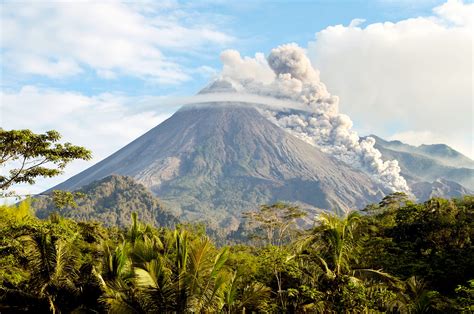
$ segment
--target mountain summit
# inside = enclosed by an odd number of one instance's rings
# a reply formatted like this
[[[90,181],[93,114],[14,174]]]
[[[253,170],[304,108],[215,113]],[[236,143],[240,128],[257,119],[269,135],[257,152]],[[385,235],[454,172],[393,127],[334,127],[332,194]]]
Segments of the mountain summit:
[[[217,227],[236,228],[240,219],[242,211],[255,209],[260,205],[280,200],[299,203],[302,207],[336,210],[346,210],[350,208],[360,208],[369,203],[378,201],[386,190],[365,173],[354,169],[319,150],[315,147],[293,136],[261,115],[257,107],[242,103],[223,102],[188,106],[184,107],[162,123],[104,160],[57,186],[53,189],[74,190],[94,181],[113,174],[130,176],[148,188],[161,199],[163,204],[187,220],[205,220]]]

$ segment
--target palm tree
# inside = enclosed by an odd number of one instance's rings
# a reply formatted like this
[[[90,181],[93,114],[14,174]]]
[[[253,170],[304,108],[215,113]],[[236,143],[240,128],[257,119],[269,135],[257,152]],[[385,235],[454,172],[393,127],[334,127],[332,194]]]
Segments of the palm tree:
[[[176,307],[177,292],[178,284],[177,279],[180,275],[174,275],[171,267],[171,255],[164,248],[165,246],[158,237],[151,237],[146,236],[141,240],[136,242],[129,255],[132,262],[134,275],[134,283],[137,288],[141,289],[141,294],[143,306],[150,312],[159,312],[161,313],[173,311]]]
[[[352,211],[344,217],[340,217],[329,213],[323,213],[318,216],[318,225],[298,241],[300,252],[307,253],[312,252],[315,257],[328,278],[333,278],[350,271],[352,262],[359,248],[358,240],[360,215],[356,212]]]
[[[219,252],[215,253],[211,240],[207,237],[203,237],[191,245],[189,255],[189,268],[187,272],[186,279],[189,289],[189,295],[188,308],[193,312],[211,311],[214,312],[220,311],[224,304],[223,300],[225,287],[228,277],[223,267],[228,257],[228,248],[224,248]]]
[[[125,238],[132,246],[135,245],[136,241],[141,240],[146,236],[150,236],[152,233],[152,229],[149,225],[145,225],[139,222],[138,220],[138,216],[136,212],[133,212],[131,216],[132,220],[132,223],[129,230],[127,232]]]
[[[186,308],[188,294],[185,280],[187,267],[188,255],[188,233],[184,230],[181,231],[175,230],[173,234],[175,253],[174,265],[173,266],[174,280],[176,284],[176,310],[183,313]]]
[[[163,243],[145,238],[136,242],[132,252],[133,268],[135,276],[135,284],[142,292],[144,308],[152,312],[215,312],[221,310],[224,304],[224,292],[227,280],[227,274],[224,269],[224,265],[227,259],[228,253],[227,249],[216,251],[210,239],[206,237],[194,239],[191,243],[188,239],[188,233],[183,230],[175,230],[171,236],[167,234]]]
[[[100,272],[94,269],[94,273],[99,283],[103,293],[101,300],[106,306],[109,312],[114,313],[138,313],[143,312],[138,299],[137,301],[137,294],[132,284],[133,274],[126,247],[126,242],[112,250],[108,244],[104,244],[102,262]]]
[[[176,295],[177,291],[175,283],[173,281],[171,270],[165,265],[166,263],[164,259],[159,257],[143,264],[134,268],[135,276],[135,283],[142,291],[141,295],[143,307],[149,312],[165,313],[174,311],[176,308]]]
[[[404,283],[404,290],[400,293],[399,293],[396,305],[402,313],[416,313],[414,314],[423,313],[428,313],[432,312],[433,308],[432,307],[434,298],[437,296],[437,292],[428,290],[426,285],[424,281],[412,276],[407,279]]]
[[[396,278],[385,273],[380,270],[366,269],[358,269],[354,267],[357,263],[357,258],[359,253],[363,226],[360,222],[360,213],[353,211],[342,217],[326,213],[321,214],[318,218],[319,224],[298,241],[299,259],[306,261],[311,265],[311,261],[315,261],[319,267],[305,268],[310,277],[307,281],[313,284],[317,281],[320,291],[328,291],[327,295],[330,299],[328,304],[344,307],[349,306],[365,306],[363,298],[377,290],[391,288],[398,291],[400,287],[400,281]],[[355,299],[362,298],[358,301],[347,296],[353,293]]]
[[[228,278],[228,283],[225,287],[224,292],[224,306],[223,310],[227,313],[242,313],[246,310],[255,311],[263,310],[269,301],[271,290],[270,288],[261,283],[256,281],[249,283],[242,276],[238,271],[234,271]]]
[[[163,235],[163,241],[157,236],[145,236],[136,237],[133,246],[130,250],[129,255],[132,264],[134,276],[134,284],[140,291],[141,302],[144,308],[149,312],[159,312],[163,313],[172,312],[185,312],[188,302],[189,290],[187,278],[188,260],[188,235],[186,231],[172,231],[166,230]],[[132,231],[135,228],[132,224]]]
[[[73,239],[69,241],[53,236],[48,231],[36,230],[38,231],[18,237],[24,245],[25,254],[28,258],[28,263],[30,274],[27,291],[17,291],[18,293],[28,295],[30,301],[36,299],[39,304],[46,302],[51,313],[67,311],[67,304],[71,304],[73,299],[77,296],[78,292],[74,283],[78,277],[78,267],[77,258],[72,245]]]

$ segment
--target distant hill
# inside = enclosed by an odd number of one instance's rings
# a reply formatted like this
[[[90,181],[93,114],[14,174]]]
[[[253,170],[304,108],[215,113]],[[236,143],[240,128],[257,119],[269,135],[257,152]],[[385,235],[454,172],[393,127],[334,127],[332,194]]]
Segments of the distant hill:
[[[412,146],[398,141],[388,141],[376,136],[370,135],[376,139],[375,147],[381,152],[383,160],[395,159],[398,161],[402,171],[402,175],[407,179],[410,185],[421,182],[425,182],[432,183],[438,179],[442,179],[458,183],[469,190],[474,190],[474,161],[444,144]],[[454,197],[454,195],[441,195],[445,197]]]
[[[132,178],[123,176],[112,175],[82,187],[78,191],[83,192],[87,196],[77,200],[78,208],[68,208],[61,210],[61,215],[78,220],[94,220],[99,221],[109,226],[126,226],[130,224],[132,212],[137,212],[139,220],[158,226],[171,226],[178,223],[178,219],[173,215],[164,209],[156,197],[141,184],[136,183]],[[35,198],[33,205],[39,218],[46,218],[52,212],[56,210],[50,198],[48,197]]]
[[[433,144],[427,145],[423,144],[417,147],[418,151],[426,156],[430,156],[445,164],[449,166],[461,168],[467,168],[474,169],[474,161],[445,144]]]
[[[463,195],[472,194],[472,191],[470,191],[461,185],[455,182],[450,181],[443,179],[438,179],[431,183],[427,182],[420,182],[412,184],[411,189],[418,199],[423,200],[427,200],[436,197],[443,197],[446,195],[450,195],[450,197],[462,197]]]
[[[436,161],[441,165],[459,168],[465,168],[474,169],[474,161],[468,157],[450,147],[450,146],[443,144],[432,144],[428,145],[424,144],[417,146],[409,145],[397,140],[389,141],[383,139],[375,135],[369,135],[374,138],[375,138],[378,145],[385,148],[401,152],[406,152],[412,154],[420,155]]]

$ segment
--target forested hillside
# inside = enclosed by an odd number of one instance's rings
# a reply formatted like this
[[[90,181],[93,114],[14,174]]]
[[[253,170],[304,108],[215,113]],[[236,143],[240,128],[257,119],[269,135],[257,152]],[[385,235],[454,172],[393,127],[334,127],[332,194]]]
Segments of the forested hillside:
[[[433,199],[421,204],[411,203],[402,193],[387,196],[380,204],[367,207],[363,212],[352,212],[343,217],[326,214],[317,217],[314,227],[307,230],[298,230],[295,222],[305,214],[300,209],[283,204],[262,207],[259,211],[245,214],[256,231],[242,244],[217,247],[201,226],[187,224],[171,229],[167,227],[152,227],[139,222],[133,214],[129,228],[107,227],[97,223],[85,221],[77,222],[54,213],[44,220],[32,216],[27,201],[16,207],[2,206],[0,216],[0,313],[15,313],[27,311],[65,313],[93,313],[102,312],[121,313],[214,312],[231,313],[254,312],[321,313],[368,312],[427,313],[470,312],[474,310],[474,255],[472,242],[474,227],[474,198],[470,196],[459,199]]]
[[[91,183],[75,192],[80,193],[80,197],[76,197],[74,204],[68,204],[60,209],[61,214],[66,217],[81,221],[86,221],[91,220],[100,222],[107,226],[116,226],[123,227],[130,225],[130,217],[133,212],[137,213],[139,219],[147,222],[153,225],[158,225],[171,227],[177,223],[178,219],[170,212],[164,208],[156,197],[148,190],[143,185],[138,183],[129,177],[113,175]],[[34,198],[32,206],[36,215],[40,218],[46,218],[52,213],[58,210],[55,203],[53,193],[48,195],[44,195]]]

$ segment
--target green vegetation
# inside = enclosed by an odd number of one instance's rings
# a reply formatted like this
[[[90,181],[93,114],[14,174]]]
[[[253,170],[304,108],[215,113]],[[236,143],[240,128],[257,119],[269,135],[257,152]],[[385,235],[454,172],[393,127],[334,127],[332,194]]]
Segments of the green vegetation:
[[[106,226],[113,226],[124,227],[129,225],[132,213],[137,213],[139,220],[145,221],[153,226],[166,226],[171,227],[178,223],[178,219],[170,212],[163,208],[157,197],[155,196],[141,184],[135,182],[132,178],[117,175],[113,175],[91,183],[75,192],[70,192],[54,190],[50,195],[44,195],[34,198],[32,206],[37,217],[45,219],[51,214],[58,211],[63,217],[70,218],[80,221],[96,221],[101,222]]]
[[[352,212],[342,218],[325,212],[318,216],[313,228],[305,230],[298,229],[298,220],[305,214],[297,208],[282,204],[262,207],[260,211],[245,215],[255,227],[255,234],[244,243],[217,247],[200,226],[154,227],[139,222],[136,214],[131,215],[129,227],[105,227],[98,223],[63,218],[55,212],[42,221],[30,213],[28,201],[15,206],[2,206],[0,214],[0,313],[31,311],[61,313],[85,313],[100,312],[123,313],[211,312],[232,313],[252,312],[323,313],[363,312],[424,313],[472,312],[474,308],[474,255],[472,242],[474,229],[474,196],[450,200],[436,199],[420,204],[411,203],[403,194],[394,194],[360,212]]]
[[[280,203],[261,207],[259,211],[244,214],[252,228],[236,234],[228,241],[236,244],[217,247],[202,225],[180,225],[174,216],[163,210],[155,198],[129,178],[113,176],[90,185],[78,192],[55,191],[49,196],[35,200],[35,216],[28,200],[14,206],[0,206],[0,313],[13,313],[35,311],[42,313],[182,313],[186,312],[217,313],[265,312],[272,313],[374,313],[381,312],[404,313],[427,313],[474,312],[474,196],[448,200],[436,198],[420,204],[413,203],[403,194],[397,193],[387,196],[379,204],[369,206],[362,212],[351,212],[344,216],[323,213],[317,216],[314,227],[305,230],[299,226],[306,215],[300,208]],[[91,157],[87,150],[68,144],[52,144],[60,138],[56,131],[37,136],[29,131],[4,131],[0,129],[0,167],[19,160],[19,168],[10,165],[10,175],[0,177],[2,196],[14,183],[33,183],[36,177],[57,175],[72,159]],[[109,221],[106,226],[91,220]],[[139,223],[139,218],[151,224]]]
[[[61,135],[56,131],[49,131],[44,134],[36,134],[29,130],[15,130],[7,131],[0,128],[0,167],[7,169],[0,176],[0,196],[15,196],[14,191],[7,191],[14,185],[20,183],[34,184],[36,179],[40,177],[53,177],[61,174],[66,165],[72,161],[78,159],[87,160],[91,159],[91,152],[83,147],[73,145],[70,143],[61,144],[57,142],[61,139]]]

